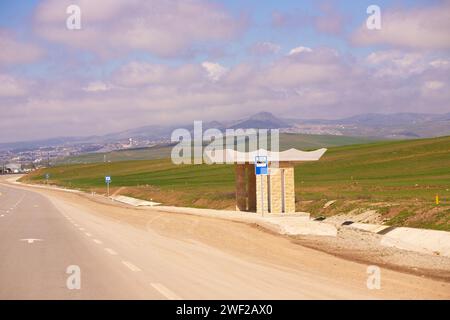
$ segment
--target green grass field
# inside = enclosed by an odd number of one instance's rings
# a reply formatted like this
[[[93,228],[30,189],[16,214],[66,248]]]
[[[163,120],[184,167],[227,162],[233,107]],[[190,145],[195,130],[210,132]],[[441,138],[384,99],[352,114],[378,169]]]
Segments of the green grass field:
[[[295,170],[297,209],[309,211],[314,215],[328,215],[350,211],[356,208],[376,208],[392,224],[450,230],[450,137],[401,141],[388,141],[335,147],[331,147],[320,161],[300,163]],[[25,176],[23,180],[43,184],[45,172],[50,174],[50,183],[88,191],[105,192],[104,175],[112,175],[112,193],[121,187],[121,193],[145,199],[150,199],[170,205],[221,208],[232,208],[234,204],[234,167],[230,165],[188,165],[174,166],[169,159],[161,159],[73,165],[64,165],[47,169],[42,169]],[[323,204],[329,200],[338,200],[330,209],[323,209]],[[441,197],[441,204],[437,207],[434,202],[436,193]]]

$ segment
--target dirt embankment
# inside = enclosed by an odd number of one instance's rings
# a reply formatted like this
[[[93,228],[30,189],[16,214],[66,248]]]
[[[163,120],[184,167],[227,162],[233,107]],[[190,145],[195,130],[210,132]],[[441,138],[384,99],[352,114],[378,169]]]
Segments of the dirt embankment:
[[[313,217],[322,217],[331,220],[338,220],[343,221],[348,220],[356,222],[382,224],[398,227],[402,226],[407,227],[433,229],[437,230],[450,231],[450,202],[442,201],[437,205],[431,201],[426,202],[422,200],[417,199],[413,201],[409,200],[385,201],[353,200],[347,200],[343,199],[331,200],[323,199],[325,200],[305,201],[297,201],[297,211],[310,212]]]

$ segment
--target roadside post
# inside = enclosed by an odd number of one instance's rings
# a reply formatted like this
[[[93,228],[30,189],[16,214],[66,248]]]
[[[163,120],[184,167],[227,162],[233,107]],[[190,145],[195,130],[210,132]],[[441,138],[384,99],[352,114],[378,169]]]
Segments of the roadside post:
[[[105,176],[105,182],[107,186],[107,197],[109,197],[109,186],[111,182],[111,177],[109,176]]]
[[[46,183],[48,186],[48,181],[50,177],[49,173],[46,173],[45,176]]]
[[[268,174],[268,165],[267,156],[256,156],[255,159],[255,175],[257,176],[261,176],[261,209],[262,217],[264,217],[264,185],[263,176],[267,176]]]
[[[435,201],[436,201],[436,205],[439,205],[439,196],[440,195],[436,194]]]

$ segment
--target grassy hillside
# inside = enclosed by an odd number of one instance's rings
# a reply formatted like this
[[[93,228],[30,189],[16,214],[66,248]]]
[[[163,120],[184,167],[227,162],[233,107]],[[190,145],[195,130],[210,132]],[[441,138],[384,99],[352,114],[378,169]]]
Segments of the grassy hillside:
[[[440,138],[402,141],[379,142],[367,144],[335,147],[330,148],[320,161],[303,163],[298,165],[295,172],[297,209],[308,211],[315,215],[331,215],[359,209],[376,209],[390,224],[450,230],[450,136]],[[104,192],[104,175],[112,175],[112,193],[120,188],[120,193],[146,199],[151,199],[167,204],[199,207],[232,208],[234,204],[234,167],[229,165],[192,165],[174,166],[168,158],[158,160],[132,161],[64,166],[37,171],[23,178],[27,181],[43,183],[43,175],[47,172],[51,174],[50,183],[89,191]],[[326,209],[322,207],[328,200],[337,200],[334,205]],[[438,207],[433,203],[436,194],[440,195],[442,203]]]
[[[57,160],[57,165],[71,164],[96,163],[107,161],[114,162],[120,161],[141,160],[148,160],[161,159],[166,158],[170,156],[170,152],[172,147],[168,146],[156,146],[152,147],[132,149],[120,150],[102,153],[89,153],[76,156],[71,156]]]
[[[139,160],[147,160],[162,159],[170,157],[172,146],[156,146],[147,148],[120,150],[104,153],[90,153],[77,156],[72,156],[61,159],[57,161],[57,165],[66,164],[80,164],[87,163],[104,162],[104,160],[112,162],[120,161]],[[318,148],[358,144],[366,143],[375,141],[371,138],[323,135],[291,134],[283,133],[280,136],[280,149],[285,150],[291,148],[296,148],[305,150]]]

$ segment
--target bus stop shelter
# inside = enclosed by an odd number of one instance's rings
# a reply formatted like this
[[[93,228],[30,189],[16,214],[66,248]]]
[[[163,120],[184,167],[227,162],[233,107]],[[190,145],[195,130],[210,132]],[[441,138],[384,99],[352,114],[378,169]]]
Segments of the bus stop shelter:
[[[278,214],[289,213],[295,213],[295,191],[294,168],[297,163],[307,161],[318,161],[323,155],[328,150],[324,148],[313,151],[303,151],[292,148],[288,150],[280,152],[273,152],[262,149],[250,152],[241,152],[231,149],[211,151],[206,152],[207,156],[212,163],[231,163],[235,164],[236,210],[243,211],[256,212],[261,214],[268,213]],[[255,175],[255,160],[257,156],[267,157],[269,165],[268,175]]]

